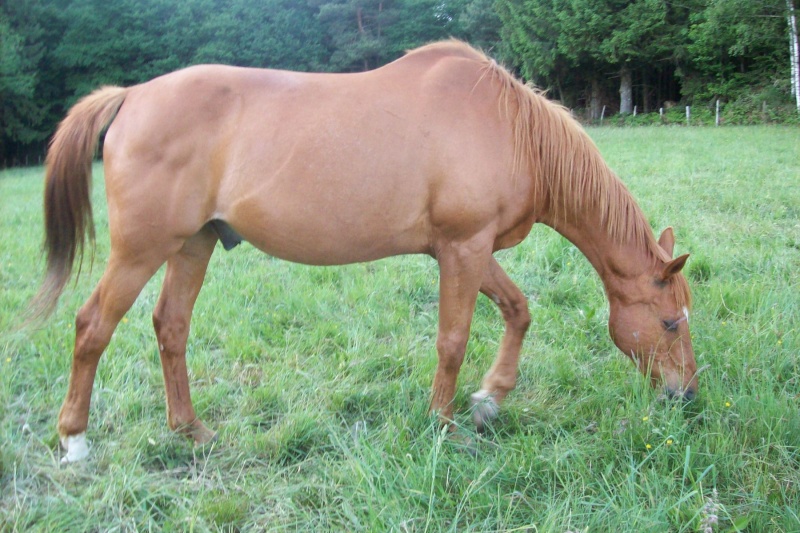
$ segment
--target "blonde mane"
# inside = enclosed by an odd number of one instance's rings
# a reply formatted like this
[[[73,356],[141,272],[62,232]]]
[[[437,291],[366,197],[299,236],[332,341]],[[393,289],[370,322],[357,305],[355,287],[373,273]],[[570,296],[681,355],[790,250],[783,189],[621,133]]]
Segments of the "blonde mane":
[[[484,73],[481,79],[489,77],[500,86],[500,110],[513,121],[515,145],[514,169],[529,165],[536,180],[536,196],[547,198],[547,206],[556,221],[565,219],[570,214],[597,207],[601,218],[596,222],[605,227],[613,240],[645,250],[653,264],[672,260],[658,243],[647,220],[629,190],[603,160],[596,145],[565,108],[545,98],[541,91],[520,82],[502,66],[467,44],[452,40],[426,46],[419,50],[438,49],[449,53],[478,59],[483,63]],[[689,308],[691,301],[688,285],[682,275],[672,277],[671,284],[679,306]]]

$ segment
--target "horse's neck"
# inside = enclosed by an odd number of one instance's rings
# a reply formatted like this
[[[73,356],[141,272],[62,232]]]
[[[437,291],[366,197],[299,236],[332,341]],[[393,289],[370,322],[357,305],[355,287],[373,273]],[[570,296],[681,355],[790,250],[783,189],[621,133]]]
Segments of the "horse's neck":
[[[555,215],[548,213],[540,217],[540,221],[554,229],[571,242],[583,253],[603,280],[607,292],[615,293],[621,283],[641,275],[650,265],[652,255],[644,244],[634,239],[623,239],[615,235],[602,220],[601,207],[597,205],[584,205],[576,209],[570,208],[571,202],[565,202],[566,208]]]
[[[532,169],[540,198],[546,198],[538,220],[553,228],[577,246],[587,258],[604,281],[607,291],[611,291],[618,281],[635,278],[652,266],[654,241],[650,228],[631,195],[603,160],[597,148],[588,136],[563,111],[548,109],[540,118],[534,138],[543,148],[538,151],[538,162]]]

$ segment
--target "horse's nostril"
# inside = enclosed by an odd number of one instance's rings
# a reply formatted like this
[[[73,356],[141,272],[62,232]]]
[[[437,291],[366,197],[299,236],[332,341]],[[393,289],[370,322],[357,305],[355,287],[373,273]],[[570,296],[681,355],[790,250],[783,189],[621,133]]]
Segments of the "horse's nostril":
[[[687,402],[693,401],[695,399],[696,395],[697,394],[695,389],[688,389],[684,391],[683,396],[683,400]]]

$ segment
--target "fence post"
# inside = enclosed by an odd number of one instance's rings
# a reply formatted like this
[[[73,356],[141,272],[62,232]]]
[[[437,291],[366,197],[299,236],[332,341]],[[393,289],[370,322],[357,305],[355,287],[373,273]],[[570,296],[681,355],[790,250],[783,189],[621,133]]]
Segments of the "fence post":
[[[716,110],[715,125],[718,127],[720,124],[720,102],[718,98],[716,101]]]
[[[690,106],[686,106],[686,116],[687,126],[690,125]]]
[[[604,119],[605,109],[606,111],[606,106],[604,105],[601,112],[600,122],[602,126],[602,124]]]

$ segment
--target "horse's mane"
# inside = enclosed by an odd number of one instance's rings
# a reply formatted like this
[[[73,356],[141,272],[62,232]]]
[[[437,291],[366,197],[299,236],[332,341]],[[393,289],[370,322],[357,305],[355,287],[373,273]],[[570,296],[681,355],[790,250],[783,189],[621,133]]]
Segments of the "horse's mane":
[[[672,258],[658,245],[650,226],[640,208],[626,186],[604,162],[596,145],[565,108],[547,99],[541,91],[520,82],[507,70],[489,57],[464,42],[451,40],[425,46],[411,53],[435,51],[475,59],[482,63],[484,71],[482,79],[489,77],[500,86],[500,110],[512,119],[515,142],[514,170],[530,164],[536,183],[536,196],[547,198],[547,205],[555,221],[589,208],[599,208],[600,218],[597,223],[606,227],[609,235],[613,240],[645,250],[654,264],[660,261],[668,262]],[[688,285],[682,276],[674,276],[672,285],[679,305],[688,307],[691,303]]]

